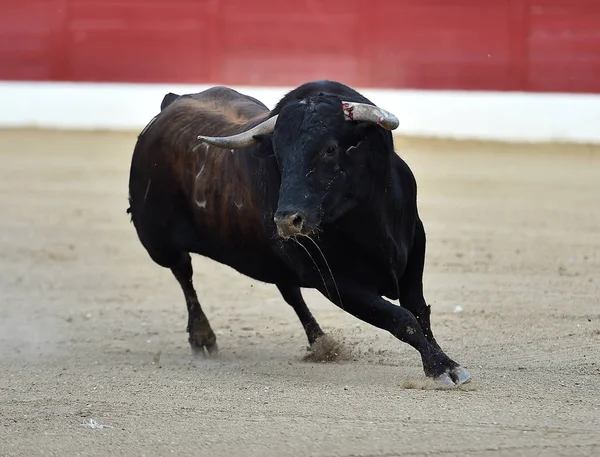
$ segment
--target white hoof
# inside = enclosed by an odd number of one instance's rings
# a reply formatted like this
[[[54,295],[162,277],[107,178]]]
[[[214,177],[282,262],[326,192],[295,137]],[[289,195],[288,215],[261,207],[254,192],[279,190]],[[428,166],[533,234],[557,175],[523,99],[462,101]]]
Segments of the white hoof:
[[[459,366],[453,369],[452,369],[436,378],[436,380],[441,387],[451,387],[467,383],[470,381],[471,377],[470,373],[464,368]]]
[[[455,384],[447,373],[444,373],[438,377],[436,379],[438,383],[441,387],[451,387],[455,386]]]
[[[457,380],[457,384],[463,384],[467,383],[471,380],[471,376],[469,372],[464,368],[460,366],[454,370]]]

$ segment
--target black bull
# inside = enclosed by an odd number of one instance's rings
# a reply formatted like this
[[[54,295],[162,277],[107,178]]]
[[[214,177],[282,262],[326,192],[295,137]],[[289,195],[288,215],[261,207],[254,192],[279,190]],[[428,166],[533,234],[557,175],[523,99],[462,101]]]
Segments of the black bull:
[[[141,242],[155,263],[170,269],[181,286],[187,303],[189,342],[194,353],[217,352],[216,337],[202,309],[193,286],[190,252],[206,256],[254,279],[276,285],[285,301],[295,309],[311,345],[324,334],[301,296],[301,288],[315,288],[335,304],[359,319],[386,330],[420,352],[425,374],[448,386],[468,382],[470,374],[445,354],[435,340],[430,325],[430,308],[424,299],[422,282],[426,242],[424,228],[417,211],[415,178],[407,164],[395,153],[390,131],[399,125],[394,115],[380,109],[356,91],[338,82],[318,81],[302,85],[286,95],[271,112],[260,101],[224,87],[215,87],[196,94],[164,96],[160,112],[139,135],[132,157],[129,186],[131,218]],[[382,297],[400,301],[399,307]]]

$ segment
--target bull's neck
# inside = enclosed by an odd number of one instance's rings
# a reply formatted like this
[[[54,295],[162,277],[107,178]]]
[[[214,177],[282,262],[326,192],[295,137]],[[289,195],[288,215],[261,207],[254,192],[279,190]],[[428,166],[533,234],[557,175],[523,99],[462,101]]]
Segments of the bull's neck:
[[[390,166],[386,165],[369,171],[369,180],[363,190],[363,194],[359,200],[358,204],[354,207],[349,218],[353,222],[349,225],[359,226],[361,235],[367,237],[374,236],[381,240],[388,235],[388,225],[390,213],[392,216],[396,210],[398,195],[395,185]],[[354,228],[349,230],[354,233]]]
[[[373,171],[371,181],[369,188],[369,193],[365,203],[365,210],[379,215],[379,219],[386,216],[393,208],[397,203],[398,195],[396,191],[396,185],[392,171],[390,160],[385,162],[385,165]]]

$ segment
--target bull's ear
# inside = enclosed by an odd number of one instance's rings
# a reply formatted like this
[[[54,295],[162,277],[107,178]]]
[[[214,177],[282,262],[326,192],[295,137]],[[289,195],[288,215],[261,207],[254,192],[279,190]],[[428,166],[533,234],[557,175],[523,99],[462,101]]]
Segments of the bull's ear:
[[[269,142],[271,141],[272,135],[273,134],[256,134],[258,135],[253,135],[253,138],[260,143]]]
[[[273,156],[273,150],[271,140],[273,134],[260,134],[252,136],[259,144],[252,148],[251,155],[259,159],[265,159],[269,157]]]
[[[377,131],[377,125],[371,122],[358,121],[356,127],[356,128],[360,135],[364,135],[365,136],[375,131]]]

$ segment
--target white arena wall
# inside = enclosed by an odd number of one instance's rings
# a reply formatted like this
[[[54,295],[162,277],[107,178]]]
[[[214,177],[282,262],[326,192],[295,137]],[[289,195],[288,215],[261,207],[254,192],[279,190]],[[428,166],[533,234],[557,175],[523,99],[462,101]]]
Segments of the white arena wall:
[[[451,91],[357,89],[379,106],[393,112],[400,119],[400,127],[394,132],[403,135],[458,139],[485,140],[512,142],[549,142],[600,143],[600,94],[582,94]],[[168,91],[180,94],[200,91],[211,86],[205,85],[96,83],[9,82],[0,82],[0,99],[4,103],[0,113],[0,128],[39,128],[79,130],[106,130],[139,131],[158,111],[163,97]],[[234,86],[236,90],[257,97],[271,109],[291,87],[254,87]]]

